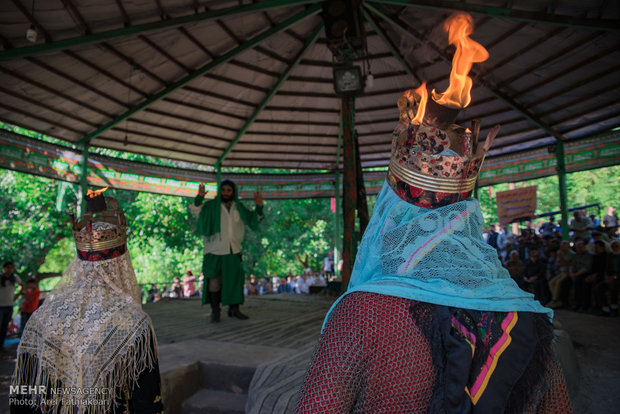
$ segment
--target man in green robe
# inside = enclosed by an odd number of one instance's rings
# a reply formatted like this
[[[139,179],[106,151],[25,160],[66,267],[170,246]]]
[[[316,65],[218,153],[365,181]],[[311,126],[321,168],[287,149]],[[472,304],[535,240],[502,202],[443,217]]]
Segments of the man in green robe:
[[[245,225],[249,226],[252,230],[256,230],[263,217],[263,201],[260,193],[254,193],[255,210],[249,210],[238,200],[238,193],[235,185],[231,180],[226,180],[221,183],[217,196],[213,199],[204,203],[205,191],[204,185],[200,185],[198,194],[190,208],[191,213],[197,218],[196,229],[197,234],[204,237],[204,255],[202,272],[207,282],[203,284],[202,304],[210,303],[212,309],[211,322],[220,322],[220,303],[229,306],[228,315],[243,320],[249,318],[240,312],[239,306],[244,300],[243,289],[245,278],[242,266],[241,245],[244,237]]]

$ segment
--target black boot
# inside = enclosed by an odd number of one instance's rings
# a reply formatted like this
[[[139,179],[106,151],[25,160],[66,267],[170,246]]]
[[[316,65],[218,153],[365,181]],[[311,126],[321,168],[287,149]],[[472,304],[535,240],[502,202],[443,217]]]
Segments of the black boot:
[[[236,317],[236,318],[241,320],[245,320],[249,319],[249,317],[240,312],[238,303],[234,305],[230,305],[229,307],[228,314],[229,317]]]
[[[211,322],[215,323],[220,322],[220,292],[209,292],[209,296],[211,308],[212,309],[211,318]]]

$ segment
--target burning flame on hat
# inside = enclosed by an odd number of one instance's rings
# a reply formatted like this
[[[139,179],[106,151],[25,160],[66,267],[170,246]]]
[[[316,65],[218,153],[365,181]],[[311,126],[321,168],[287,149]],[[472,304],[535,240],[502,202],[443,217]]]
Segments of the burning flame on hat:
[[[96,197],[100,195],[108,189],[108,187],[105,187],[105,188],[94,191],[93,191],[90,189],[88,189],[86,196],[87,197],[92,198]]]
[[[451,17],[445,22],[444,29],[448,32],[449,42],[457,47],[453,59],[449,86],[442,94],[433,90],[431,94],[433,100],[437,103],[446,107],[462,109],[468,106],[471,100],[472,79],[468,75],[474,63],[486,61],[489,56],[488,51],[480,44],[468,37],[473,31],[474,26],[472,17],[465,13],[460,13]],[[411,123],[421,124],[424,117],[428,95],[425,82],[413,92],[420,98],[416,114]]]
[[[442,105],[450,107],[463,108],[469,105],[471,98],[470,92],[472,87],[472,79],[467,76],[472,67],[473,63],[485,62],[489,56],[488,51],[480,44],[468,37],[473,31],[474,26],[472,17],[469,14],[461,13],[453,16],[446,21],[443,28],[448,32],[449,43],[456,46],[456,50],[452,63],[452,69],[450,75],[450,84],[446,91],[442,93],[438,93],[433,90],[432,94],[433,100]]]
[[[420,97],[420,100],[416,114],[416,115],[411,122],[415,124],[421,124],[423,120],[425,112],[427,100],[428,100],[428,92],[426,86],[426,81],[413,92]]]

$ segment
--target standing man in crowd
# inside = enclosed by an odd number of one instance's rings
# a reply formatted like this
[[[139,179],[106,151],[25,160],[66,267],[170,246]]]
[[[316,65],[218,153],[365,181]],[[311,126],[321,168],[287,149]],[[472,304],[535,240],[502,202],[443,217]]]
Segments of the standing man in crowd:
[[[334,275],[334,255],[333,251],[329,251],[328,255],[324,258],[324,268],[323,270],[326,278],[328,278]]]
[[[544,223],[540,226],[540,234],[544,237],[549,236],[554,238],[555,234],[556,226],[554,222],[554,216],[550,216],[548,221]]]
[[[591,237],[592,223],[588,217],[577,210],[575,210],[573,214],[574,218],[570,223],[570,230],[573,231],[573,240],[582,239],[584,243],[588,243]]]
[[[30,317],[37,309],[39,304],[40,292],[35,278],[28,278],[26,289],[22,289],[18,295],[24,297],[24,301],[20,310],[21,311],[20,318],[20,337]]]
[[[489,244],[489,245],[497,250],[498,249],[498,245],[497,240],[498,242],[499,233],[497,233],[495,229],[495,225],[491,224],[490,226],[489,224],[489,235],[487,240],[487,244]]]
[[[204,255],[202,272],[207,280],[203,287],[202,304],[210,303],[212,309],[211,322],[220,322],[220,303],[229,306],[228,315],[243,320],[249,318],[239,311],[239,305],[244,302],[243,289],[245,277],[242,266],[241,247],[245,232],[245,224],[255,231],[258,227],[258,223],[263,219],[263,199],[259,192],[254,193],[254,201],[257,209],[253,211],[247,209],[238,199],[238,192],[234,183],[228,179],[221,183],[217,196],[204,204],[205,187],[202,183],[199,188],[198,194],[190,208],[191,213],[197,218],[196,234],[204,237]]]
[[[617,227],[618,225],[618,218],[616,214],[615,213],[615,208],[611,206],[610,206],[608,207],[607,208],[607,215],[604,216],[603,221],[604,227],[608,228],[609,227]]]

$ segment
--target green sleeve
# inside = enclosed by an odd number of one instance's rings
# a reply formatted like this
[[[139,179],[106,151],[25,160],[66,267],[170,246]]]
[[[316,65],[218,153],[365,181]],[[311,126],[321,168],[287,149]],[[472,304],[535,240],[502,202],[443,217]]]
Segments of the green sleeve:
[[[240,201],[237,204],[240,215],[244,223],[254,231],[258,230],[259,223],[263,218],[263,206],[256,206],[256,210],[250,210],[245,207]]]
[[[197,195],[194,200],[194,204],[195,206],[199,206],[203,203],[204,199],[204,196],[200,195]]]

